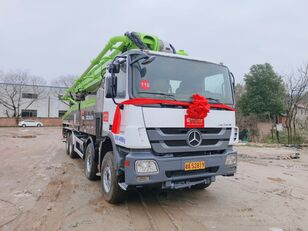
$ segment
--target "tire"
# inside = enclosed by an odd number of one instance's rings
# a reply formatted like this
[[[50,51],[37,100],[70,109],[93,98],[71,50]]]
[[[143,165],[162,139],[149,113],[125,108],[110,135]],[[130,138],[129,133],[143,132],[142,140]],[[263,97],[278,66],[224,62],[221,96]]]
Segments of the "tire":
[[[41,125],[39,124],[37,124],[37,127],[41,127]]]
[[[118,182],[118,176],[117,176],[113,161],[113,152],[111,151],[106,153],[103,159],[101,166],[101,182],[102,192],[105,200],[110,203],[113,204],[119,203],[123,201],[125,197],[125,191],[124,191],[119,187]]]
[[[68,132],[66,135],[66,145],[65,143],[66,150],[66,154],[69,155],[69,138],[70,134]]]
[[[191,189],[197,190],[201,190],[206,188],[210,186],[211,185],[211,181],[210,183],[206,183],[208,184],[204,183],[198,184],[191,186]]]
[[[95,157],[95,150],[94,145],[90,142],[87,146],[85,154],[85,162],[84,160],[85,167],[84,165],[85,170],[85,174],[88,179],[92,181],[96,180],[99,178],[96,176],[97,170],[97,161]]]
[[[22,127],[26,127],[25,123],[24,125],[23,123]]]
[[[68,143],[69,147],[68,145],[68,154],[70,157],[70,158],[74,159],[78,157],[78,155],[74,150],[73,139],[72,134],[69,134]]]

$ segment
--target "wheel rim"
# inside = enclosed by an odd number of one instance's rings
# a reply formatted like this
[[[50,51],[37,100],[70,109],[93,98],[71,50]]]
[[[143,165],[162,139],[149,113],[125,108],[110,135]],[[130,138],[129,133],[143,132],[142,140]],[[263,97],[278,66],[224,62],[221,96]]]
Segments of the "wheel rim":
[[[86,163],[87,172],[89,173],[91,171],[92,161],[92,157],[91,159],[92,155],[92,151],[90,149],[88,152]]]
[[[111,170],[109,166],[107,166],[104,168],[103,175],[103,186],[106,193],[107,191],[107,194],[110,190],[111,186]]]

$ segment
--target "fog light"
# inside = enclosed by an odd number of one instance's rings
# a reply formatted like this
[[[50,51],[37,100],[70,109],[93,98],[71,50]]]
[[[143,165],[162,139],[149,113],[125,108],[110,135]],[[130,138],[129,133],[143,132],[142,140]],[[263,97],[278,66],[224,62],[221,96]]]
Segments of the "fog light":
[[[237,154],[229,154],[231,155],[227,155],[225,162],[225,165],[235,165],[237,162]]]
[[[159,172],[158,167],[156,161],[152,160],[137,160],[135,163],[135,167],[136,173],[143,174],[154,174]]]
[[[150,177],[148,176],[137,176],[137,181],[140,182],[144,182],[149,181]]]

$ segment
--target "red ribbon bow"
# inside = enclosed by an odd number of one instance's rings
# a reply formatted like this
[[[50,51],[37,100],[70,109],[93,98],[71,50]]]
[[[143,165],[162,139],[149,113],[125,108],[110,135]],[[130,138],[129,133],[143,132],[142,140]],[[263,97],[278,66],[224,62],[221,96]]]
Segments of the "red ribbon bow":
[[[187,113],[188,117],[196,119],[203,119],[206,117],[210,110],[210,105],[205,97],[202,96],[197,94],[194,94],[192,97],[193,99],[192,103],[188,106]]]

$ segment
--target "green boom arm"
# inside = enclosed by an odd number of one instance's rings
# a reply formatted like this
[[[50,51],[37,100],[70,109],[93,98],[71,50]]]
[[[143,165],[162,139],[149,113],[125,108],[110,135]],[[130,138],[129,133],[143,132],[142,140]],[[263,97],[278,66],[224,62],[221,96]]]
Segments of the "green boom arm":
[[[117,36],[110,39],[103,50],[99,54],[91,63],[91,64],[84,72],[74,83],[70,88],[68,88],[62,99],[69,101],[73,103],[76,103],[72,96],[80,93],[95,93],[101,83],[103,77],[106,71],[107,64],[113,60],[116,56],[128,50],[132,49],[136,49],[137,47],[126,34],[123,36]],[[158,37],[140,33],[137,33],[142,42],[147,46],[149,50],[158,51],[161,49],[161,41]],[[182,51],[178,51],[177,53],[186,55],[186,53]]]

